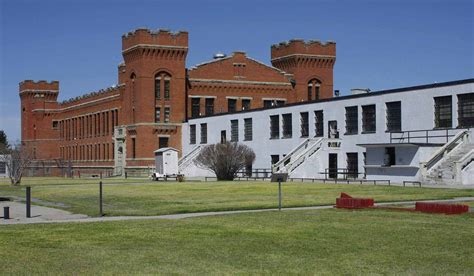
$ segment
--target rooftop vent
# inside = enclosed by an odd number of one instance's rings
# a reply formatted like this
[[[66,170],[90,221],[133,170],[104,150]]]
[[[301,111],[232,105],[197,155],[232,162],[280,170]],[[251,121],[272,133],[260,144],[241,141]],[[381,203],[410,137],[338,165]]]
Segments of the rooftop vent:
[[[371,90],[368,88],[355,88],[351,89],[351,95],[364,94],[369,93]]]
[[[218,53],[214,54],[213,58],[215,59],[219,59],[227,57],[225,56],[227,55],[221,52],[216,52]]]

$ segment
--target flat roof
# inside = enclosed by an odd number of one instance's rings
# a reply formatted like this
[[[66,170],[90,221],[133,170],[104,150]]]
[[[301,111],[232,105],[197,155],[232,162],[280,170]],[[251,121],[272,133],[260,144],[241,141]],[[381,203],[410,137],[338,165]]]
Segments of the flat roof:
[[[211,115],[207,115],[194,118],[188,118],[187,121],[211,117],[224,116],[224,115],[235,114],[248,113],[260,111],[265,110],[283,108],[295,106],[306,105],[316,103],[328,102],[367,97],[378,96],[394,93],[411,91],[416,90],[428,89],[435,88],[458,85],[465,84],[474,83],[474,78],[465,79],[438,83],[428,84],[413,86],[384,90],[375,91],[367,93],[361,94],[349,95],[316,100],[286,104],[282,106],[266,107],[240,111],[233,112],[219,113]]]

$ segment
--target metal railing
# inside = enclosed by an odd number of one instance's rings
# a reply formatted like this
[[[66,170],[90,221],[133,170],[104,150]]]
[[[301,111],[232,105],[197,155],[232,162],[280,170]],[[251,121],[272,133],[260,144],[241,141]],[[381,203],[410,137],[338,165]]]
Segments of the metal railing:
[[[200,145],[198,145],[187,154],[180,159],[179,159],[178,163],[178,167],[180,171],[186,168],[190,162],[191,161],[199,154],[202,148],[202,146]]]
[[[398,131],[390,132],[390,143],[445,143],[449,142],[449,138],[456,136],[462,129],[447,128],[445,129],[434,129],[420,130]]]
[[[295,148],[287,155],[281,160],[272,166],[272,171],[275,172],[281,171],[284,167],[288,173],[292,172],[295,169],[305,161],[305,159],[311,156],[322,147],[323,142],[324,138],[316,139],[312,138],[307,139]]]
[[[458,133],[448,142],[434,153],[430,159],[423,165],[425,166],[426,170],[430,170],[435,165],[446,155],[449,153],[459,145],[462,143],[462,139],[464,139],[464,137],[468,135],[469,131],[465,130]]]

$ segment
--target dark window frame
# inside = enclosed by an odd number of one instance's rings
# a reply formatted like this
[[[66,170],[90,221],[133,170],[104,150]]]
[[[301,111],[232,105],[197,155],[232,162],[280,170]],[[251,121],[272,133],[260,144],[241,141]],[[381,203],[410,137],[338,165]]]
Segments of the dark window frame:
[[[213,115],[214,113],[214,107],[215,99],[213,98],[206,98],[205,101],[205,109],[206,115]]]
[[[200,116],[200,98],[191,98],[191,116],[192,118],[196,118]]]
[[[457,95],[458,99],[458,127],[465,128],[470,128],[474,127],[474,93],[466,93],[464,94],[459,94]]]
[[[192,125],[190,125],[190,144],[196,144],[196,125],[194,124]]]
[[[270,118],[270,139],[279,139],[280,137],[280,128],[279,123],[280,125],[279,116],[280,115],[271,115]]]
[[[207,123],[201,123],[200,126],[200,144],[207,144]]]
[[[314,111],[315,123],[315,137],[323,137],[324,135],[324,111],[322,110],[316,110],[318,111]]]
[[[300,122],[301,136],[302,138],[307,137],[309,137],[309,112],[300,112]]]
[[[362,108],[362,133],[375,133],[376,131],[376,113],[377,109],[375,104],[371,104],[369,105],[363,105]]]
[[[447,96],[434,97],[434,122],[435,128],[452,128],[452,96],[451,95]]]
[[[239,140],[239,121],[236,119],[230,121],[231,125],[231,137],[230,141],[233,142],[238,142]]]
[[[402,129],[402,118],[401,101],[396,101],[392,102],[386,102],[386,131],[389,132],[400,132]]]
[[[244,118],[244,141],[252,141],[253,139],[253,122],[252,118]]]
[[[345,128],[346,130],[344,135],[351,135],[358,134],[358,106],[348,106],[350,107],[345,107]]]
[[[292,138],[292,113],[284,113],[286,114],[282,114],[282,138],[286,139],[287,138]]]

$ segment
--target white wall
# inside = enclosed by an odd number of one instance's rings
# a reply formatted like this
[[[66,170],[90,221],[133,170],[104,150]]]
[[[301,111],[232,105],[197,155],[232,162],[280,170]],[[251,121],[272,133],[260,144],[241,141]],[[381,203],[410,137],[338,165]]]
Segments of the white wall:
[[[256,159],[253,168],[271,168],[270,155],[276,154],[280,155],[280,159],[305,139],[300,137],[300,112],[309,112],[309,137],[315,137],[315,127],[314,110],[324,110],[324,137],[327,137],[328,127],[328,121],[337,120],[342,141],[340,149],[330,151],[338,154],[338,167],[346,168],[346,152],[358,152],[359,172],[364,172],[363,155],[365,148],[356,145],[361,144],[390,143],[390,134],[386,132],[386,102],[401,101],[402,117],[402,131],[434,129],[434,97],[453,95],[452,123],[453,127],[457,127],[457,99],[456,94],[470,93],[474,92],[474,83],[470,83],[391,93],[385,93],[371,92],[368,96],[358,97],[346,96],[329,100],[284,107],[280,107],[267,109],[214,116],[194,119],[190,119],[188,123],[183,125],[183,153],[185,154],[191,151],[196,145],[189,145],[189,125],[196,124],[196,142],[200,143],[200,123],[207,123],[208,144],[220,142],[220,130],[226,130],[228,141],[230,137],[230,120],[239,119],[239,142],[249,146],[256,152]],[[285,114],[291,112],[293,136],[289,139],[270,139],[270,121],[269,116]],[[376,104],[376,133],[362,134],[362,110],[361,105]],[[358,106],[358,135],[345,135],[345,108],[349,106]],[[244,135],[244,118],[253,118],[253,141],[243,141]],[[320,153],[312,161],[315,167],[328,167],[328,152]],[[305,171],[299,175],[313,175],[309,171],[311,167],[306,167]],[[416,153],[420,155],[416,159],[425,158],[427,153]],[[424,143],[424,139],[412,140],[411,142]],[[282,135],[282,119],[280,115],[280,135]],[[438,142],[445,142],[445,138],[440,138]]]

